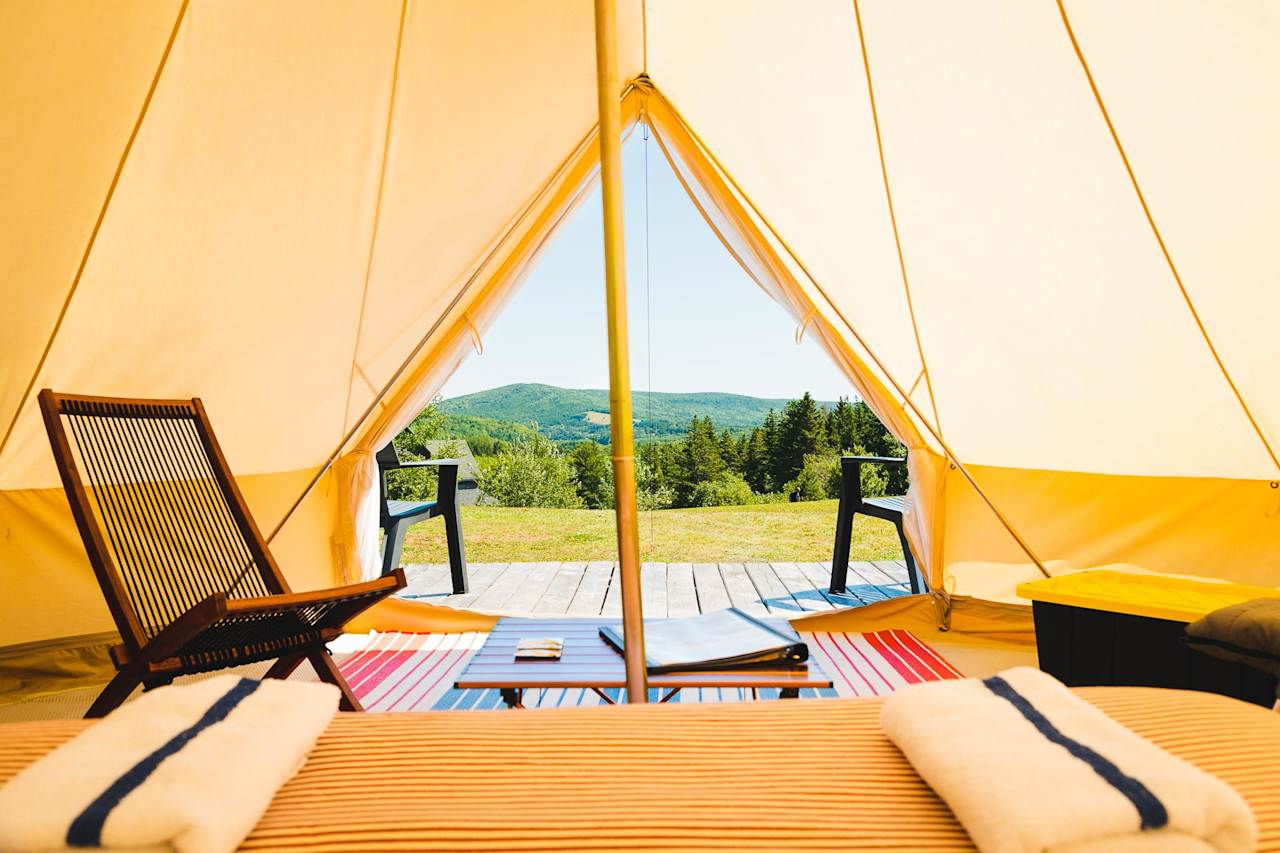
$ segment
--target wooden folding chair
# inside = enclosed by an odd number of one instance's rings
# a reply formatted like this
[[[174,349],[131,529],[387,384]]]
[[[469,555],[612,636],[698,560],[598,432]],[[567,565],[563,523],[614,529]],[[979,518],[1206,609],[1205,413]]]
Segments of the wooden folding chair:
[[[101,589],[123,640],[110,651],[118,672],[90,708],[86,717],[101,717],[122,703],[140,684],[146,689],[169,683],[178,676],[275,659],[265,677],[285,678],[306,658],[322,679],[341,689],[343,710],[362,710],[359,702],[335,665],[324,645],[341,634],[343,625],[372,604],[406,586],[403,572],[342,588],[292,593],[251,515],[221,451],[200,400],[152,400],[63,395],[47,389],[39,394],[39,403],[71,509]]]

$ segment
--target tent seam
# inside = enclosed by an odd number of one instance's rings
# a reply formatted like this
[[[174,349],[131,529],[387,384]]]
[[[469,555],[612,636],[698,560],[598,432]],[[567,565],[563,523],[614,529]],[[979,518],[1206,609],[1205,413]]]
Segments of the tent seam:
[[[648,57],[647,26],[647,10],[648,0],[640,0],[642,29],[642,75],[647,77],[648,71],[647,61]]]
[[[60,332],[80,283],[126,164],[155,94],[189,6],[189,0],[183,0],[149,87],[115,170],[71,284],[51,330],[45,346],[35,365],[28,383],[16,407],[12,418],[0,442],[0,455],[4,451],[29,400],[31,392],[38,380]]]
[[[1128,176],[1140,206],[1185,304],[1213,359],[1274,466],[1280,472],[1280,457],[1272,446],[1229,372],[1210,335],[1185,285],[1148,204],[1137,177],[1071,24],[1063,0],[1056,0],[1064,28],[1086,78],[1095,101]]]
[[[747,203],[755,214],[774,236],[871,358],[897,392],[902,395],[903,389],[839,307],[835,304],[801,259],[716,156],[671,100],[662,96],[676,118],[685,128],[714,164],[730,182],[734,189]],[[930,424],[913,400],[903,395],[906,403],[938,443],[946,457],[969,483],[1015,541],[1045,577],[1051,576],[1044,564],[989,497],[983,491],[934,426]]]
[[[268,544],[272,541],[331,467],[343,450],[382,402],[385,396],[461,302],[463,298],[480,278],[481,274],[544,196],[580,155],[584,148],[590,144],[599,130],[598,124],[594,124],[517,213],[506,230],[498,236],[497,241],[477,264],[470,275],[436,321],[414,347],[393,373],[356,422],[343,437],[314,475],[312,479],[266,537]],[[622,101],[637,87],[630,85],[622,93]]]
[[[358,315],[343,413],[343,430],[345,432],[356,373],[372,269],[380,223],[380,219],[398,89],[398,83],[404,31],[409,0],[402,0],[397,35],[385,132],[380,165],[378,183],[361,299]]]
[[[911,291],[889,178],[868,55],[860,12],[859,0],[852,0],[861,56],[865,76],[882,180],[908,312],[913,331],[913,335],[937,429],[941,433],[942,427],[930,374],[924,353]]]

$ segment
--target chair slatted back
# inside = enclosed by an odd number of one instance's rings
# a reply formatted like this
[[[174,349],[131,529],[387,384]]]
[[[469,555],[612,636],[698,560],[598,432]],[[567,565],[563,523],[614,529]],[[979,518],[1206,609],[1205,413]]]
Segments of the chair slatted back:
[[[62,480],[93,567],[126,645],[138,648],[195,604],[218,592],[230,598],[258,597],[288,591],[228,469],[199,400],[158,401],[64,395],[45,390],[39,400]]]

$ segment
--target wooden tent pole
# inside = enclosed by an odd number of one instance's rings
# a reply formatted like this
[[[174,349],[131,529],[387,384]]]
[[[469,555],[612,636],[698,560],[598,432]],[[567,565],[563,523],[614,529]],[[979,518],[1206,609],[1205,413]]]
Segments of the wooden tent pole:
[[[616,0],[595,0],[595,33],[604,238],[605,273],[610,385],[610,430],[615,489],[615,503],[628,703],[647,702],[647,679],[643,641],[643,623],[637,519],[632,402],[630,379],[622,198],[620,90],[617,54]]]

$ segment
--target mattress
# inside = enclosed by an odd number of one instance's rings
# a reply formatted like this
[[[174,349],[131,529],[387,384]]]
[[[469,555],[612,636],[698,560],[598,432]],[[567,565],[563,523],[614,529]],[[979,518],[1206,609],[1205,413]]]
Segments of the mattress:
[[[243,847],[248,850],[368,851],[373,850],[746,849],[971,850],[965,831],[879,730],[879,700],[777,701],[728,705],[644,706],[505,712],[338,715],[298,774],[283,787]],[[1260,823],[1262,850],[1280,850],[1280,714],[1213,694],[1115,687],[1077,689],[1079,694],[1140,734],[1233,785],[1248,800]],[[0,782],[88,725],[78,720],[0,725]]]

